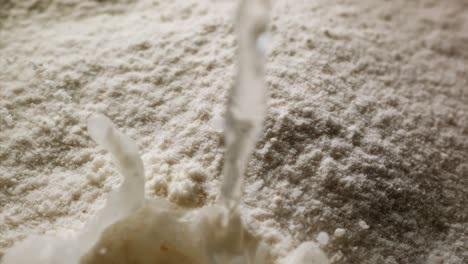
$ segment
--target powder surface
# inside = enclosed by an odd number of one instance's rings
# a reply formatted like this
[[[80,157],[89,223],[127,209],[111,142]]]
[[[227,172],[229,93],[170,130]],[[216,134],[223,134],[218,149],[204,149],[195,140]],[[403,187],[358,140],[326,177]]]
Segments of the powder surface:
[[[409,1],[338,0],[296,1],[278,0],[273,3],[271,30],[273,38],[266,73],[270,92],[268,116],[263,134],[249,163],[243,209],[244,218],[256,233],[272,244],[278,256],[283,256],[301,242],[328,234],[323,247],[334,263],[437,263],[462,264],[468,260],[468,31],[468,4],[462,0],[437,1],[433,0]],[[119,176],[107,154],[93,143],[86,131],[86,120],[95,112],[104,113],[136,141],[141,151],[145,168],[147,197],[163,197],[183,207],[192,208],[214,203],[219,189],[223,155],[222,129],[214,124],[224,116],[225,100],[235,72],[234,1],[183,0],[157,1],[26,0],[0,2],[0,252],[29,235],[46,233],[64,237],[73,235],[101,206],[109,191],[118,185]]]

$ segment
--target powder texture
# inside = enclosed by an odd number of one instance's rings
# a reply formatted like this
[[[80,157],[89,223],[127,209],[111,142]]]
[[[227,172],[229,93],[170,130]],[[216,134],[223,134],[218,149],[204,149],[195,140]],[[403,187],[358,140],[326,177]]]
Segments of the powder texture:
[[[328,235],[323,247],[334,263],[436,263],[461,264],[468,261],[468,71],[468,4],[462,0],[437,1],[433,0],[408,1],[340,0],[294,1],[278,0],[273,3],[271,27],[273,42],[267,63],[266,76],[270,92],[268,118],[247,170],[243,215],[253,232],[272,244],[280,258],[301,242]],[[222,132],[215,124],[224,114],[226,96],[235,72],[234,1],[185,0],[157,1],[26,0],[0,2],[0,252],[28,235],[47,233],[64,237],[72,235],[99,209],[110,190],[119,184],[119,176],[106,153],[92,142],[86,131],[86,119],[95,112],[104,113],[137,142],[145,167],[147,197],[163,197],[181,206],[190,208],[213,204],[219,191],[223,154]]]

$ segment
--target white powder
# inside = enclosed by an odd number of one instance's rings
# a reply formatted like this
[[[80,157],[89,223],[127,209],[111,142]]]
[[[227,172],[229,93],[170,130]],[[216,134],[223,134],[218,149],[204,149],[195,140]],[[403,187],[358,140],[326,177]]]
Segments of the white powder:
[[[329,235],[325,232],[320,232],[317,236],[317,240],[320,245],[325,246],[327,243],[328,245],[329,239]]]
[[[358,224],[359,224],[359,227],[364,230],[369,229],[369,227],[365,221],[361,220],[360,220]]]
[[[442,1],[293,1],[279,0],[274,3],[272,27],[274,43],[267,66],[267,77],[270,90],[270,108],[265,131],[248,166],[243,214],[253,231],[273,245],[278,255],[283,256],[300,242],[315,238],[321,231],[334,235],[324,248],[336,263],[447,263],[460,264],[468,259],[468,89],[468,11],[464,0]],[[47,233],[64,237],[72,235],[100,207],[107,193],[119,183],[119,178],[109,158],[93,144],[86,132],[86,121],[91,113],[104,112],[138,143],[145,166],[147,197],[164,197],[184,207],[197,207],[213,203],[219,188],[223,154],[222,132],[211,127],[212,121],[223,115],[226,93],[233,79],[235,44],[232,16],[234,1],[121,1],[28,0],[0,2],[0,248],[6,248],[30,234]],[[346,236],[335,235],[336,227],[346,228]],[[370,228],[362,229],[358,222],[362,220]]]
[[[335,228],[334,235],[339,238],[344,236],[346,234],[346,230],[342,228],[337,228],[336,230]]]

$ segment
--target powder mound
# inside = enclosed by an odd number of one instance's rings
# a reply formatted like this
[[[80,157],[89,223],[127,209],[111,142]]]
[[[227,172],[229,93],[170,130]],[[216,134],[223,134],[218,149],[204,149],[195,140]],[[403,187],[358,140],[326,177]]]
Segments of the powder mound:
[[[450,234],[452,229],[463,230],[459,223],[467,223],[468,213],[460,197],[466,197],[466,179],[455,177],[464,163],[461,157],[466,146],[458,135],[451,132],[453,142],[440,144],[445,136],[436,134],[430,126],[424,129],[420,125],[391,122],[384,126],[373,120],[382,118],[381,110],[375,110],[375,117],[366,123],[345,126],[346,120],[332,113],[315,108],[313,104],[303,103],[290,108],[287,113],[274,114],[267,120],[266,131],[250,164],[250,175],[265,175],[256,199],[267,198],[260,193],[285,197],[278,206],[264,208],[276,215],[281,215],[278,221],[293,231],[297,237],[302,238],[324,231],[335,234],[327,245],[329,252],[339,252],[333,260],[339,263],[346,259],[343,254],[353,261],[364,258],[371,252],[377,256],[371,261],[405,257],[412,258],[419,254],[429,254],[431,249],[426,247]],[[464,243],[454,246],[455,253],[463,254]],[[442,152],[447,150],[448,143],[452,154],[443,156]],[[391,252],[392,256],[387,255],[389,246],[395,246]],[[403,242],[411,248],[396,246]],[[425,137],[425,143],[414,144]],[[448,190],[441,186],[451,186]],[[388,131],[400,131],[395,134]],[[461,186],[453,185],[457,181]],[[288,187],[292,191],[284,192]]]
[[[321,231],[330,235],[325,249],[335,264],[416,264],[435,263],[462,264],[468,259],[468,99],[467,95],[468,31],[467,2],[463,0],[438,1],[328,0],[302,1],[275,0],[271,16],[272,45],[265,73],[270,95],[266,134],[257,145],[247,169],[243,216],[255,234],[267,239],[279,256],[285,256],[302,242],[316,238]],[[137,139],[146,168],[146,196],[167,198],[170,185],[159,179],[173,174],[181,179],[198,201],[186,206],[192,208],[213,204],[218,193],[224,156],[222,135],[210,126],[210,120],[223,115],[226,96],[231,84],[236,47],[232,15],[234,1],[184,0],[165,1],[93,0],[0,0],[0,253],[33,233],[67,238],[76,233],[102,205],[110,191],[119,187],[119,176],[106,153],[92,145],[84,123],[92,113],[103,112],[131,137]],[[203,167],[206,178],[203,182],[193,181],[184,171],[191,163]]]

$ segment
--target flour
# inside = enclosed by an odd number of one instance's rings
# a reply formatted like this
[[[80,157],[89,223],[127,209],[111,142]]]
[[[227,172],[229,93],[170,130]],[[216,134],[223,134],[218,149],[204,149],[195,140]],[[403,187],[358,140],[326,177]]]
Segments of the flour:
[[[468,198],[468,76],[467,72],[468,6],[462,1],[402,1],[275,1],[272,20],[273,44],[266,71],[270,94],[269,114],[264,132],[248,166],[243,216],[255,232],[272,244],[279,256],[284,256],[301,242],[317,238],[322,231],[330,237],[324,248],[335,263],[464,263],[468,258],[468,209],[465,202]],[[121,182],[110,159],[92,143],[86,132],[86,121],[92,113],[101,112],[107,115],[127,134],[137,141],[145,166],[147,198],[162,197],[189,208],[212,204],[219,189],[223,155],[222,132],[212,127],[212,121],[223,115],[226,94],[233,80],[235,43],[232,14],[234,3],[226,1],[75,1],[41,1],[1,2],[0,10],[0,247],[4,249],[28,235],[45,233],[66,237],[77,231],[102,205],[108,192]]]

